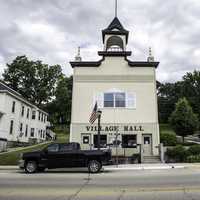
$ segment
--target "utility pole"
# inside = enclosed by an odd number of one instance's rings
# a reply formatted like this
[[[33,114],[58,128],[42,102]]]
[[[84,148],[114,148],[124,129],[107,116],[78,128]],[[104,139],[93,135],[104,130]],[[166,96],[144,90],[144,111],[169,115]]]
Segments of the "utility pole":
[[[99,151],[101,147],[100,146],[100,137],[101,125],[100,127],[101,121],[101,117],[102,111],[99,110],[97,111],[98,115],[98,149]]]

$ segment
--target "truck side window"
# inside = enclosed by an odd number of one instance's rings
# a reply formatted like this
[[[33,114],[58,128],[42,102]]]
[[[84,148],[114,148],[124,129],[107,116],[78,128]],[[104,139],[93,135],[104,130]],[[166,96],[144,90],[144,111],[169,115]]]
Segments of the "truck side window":
[[[60,144],[60,151],[62,152],[69,151],[74,149],[72,144]]]
[[[48,146],[47,150],[49,151],[47,152],[58,152],[59,148],[59,145],[57,144],[53,144],[49,146]]]

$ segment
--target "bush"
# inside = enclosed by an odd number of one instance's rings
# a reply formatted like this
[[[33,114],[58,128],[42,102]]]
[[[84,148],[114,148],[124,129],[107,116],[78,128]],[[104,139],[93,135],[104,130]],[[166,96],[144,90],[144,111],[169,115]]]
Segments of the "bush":
[[[187,157],[186,162],[190,162],[191,163],[196,162],[200,162],[200,155],[191,155]]]
[[[168,156],[169,160],[171,160],[171,159],[175,162],[182,162],[186,161],[188,155],[188,151],[181,145],[178,145],[172,149],[167,149],[166,155]]]
[[[192,146],[188,149],[189,156],[190,155],[199,155],[200,157],[200,145],[194,145]]]
[[[176,135],[172,133],[162,133],[160,134],[160,138],[161,144],[162,142],[164,146],[175,146],[177,143]]]

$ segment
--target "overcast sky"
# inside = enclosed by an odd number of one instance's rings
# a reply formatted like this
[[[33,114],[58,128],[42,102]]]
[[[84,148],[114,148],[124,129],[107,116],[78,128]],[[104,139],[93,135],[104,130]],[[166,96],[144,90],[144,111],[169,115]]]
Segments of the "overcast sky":
[[[97,51],[102,49],[102,45],[101,30],[107,27],[114,17],[114,0],[0,0],[0,74],[2,73],[7,63],[11,62],[16,56],[22,55],[26,55],[31,59],[39,59],[49,64],[60,64],[65,74],[72,74],[72,70],[68,62],[74,59],[78,46],[81,46],[81,55],[84,60],[98,60]],[[157,79],[162,82],[170,82],[178,80],[188,71],[192,71],[195,69],[200,69],[200,0],[138,0],[119,0],[118,17],[126,29],[130,31],[128,50],[133,52],[131,59],[143,61],[147,59],[149,45],[153,50],[153,54],[156,60],[160,62],[159,68],[157,70]]]

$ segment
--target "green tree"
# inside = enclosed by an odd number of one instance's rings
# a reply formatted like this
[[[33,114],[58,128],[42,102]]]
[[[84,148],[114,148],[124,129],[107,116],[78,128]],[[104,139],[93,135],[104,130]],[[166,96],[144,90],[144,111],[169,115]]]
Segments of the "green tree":
[[[186,97],[192,107],[194,112],[198,114],[200,117],[200,71],[196,71],[196,69],[193,73],[189,72],[185,75],[183,77],[182,94],[182,95]]]
[[[50,115],[50,121],[54,124],[65,125],[69,128],[70,123],[71,119],[71,113],[72,95],[73,76],[67,77],[62,76],[64,77],[60,78],[57,84],[57,86],[55,90],[55,99],[51,102],[45,105],[45,110],[47,110]]]
[[[160,83],[158,88],[157,86],[158,103],[159,115],[159,122],[162,123],[168,123],[168,121],[169,117],[175,108],[175,105],[178,100],[178,99],[182,97],[182,82],[178,82],[174,83],[166,83],[164,84]]]
[[[73,80],[72,76],[68,77],[63,77],[63,78],[59,80],[56,90],[55,94],[56,98],[56,104],[59,121],[59,123],[64,124],[65,124],[69,125],[71,120],[71,113],[72,95],[72,90]]]
[[[3,80],[12,88],[18,92],[27,99],[33,103],[40,105],[47,102],[51,101],[52,97],[54,96],[55,86],[58,79],[63,76],[61,68],[59,65],[54,65],[50,66],[46,64],[42,63],[42,61],[34,61],[30,60],[25,56],[18,56],[9,64],[7,64],[7,68],[5,70],[3,74]]]
[[[189,104],[186,98],[181,98],[177,103],[174,111],[171,115],[169,121],[172,127],[177,135],[182,136],[184,143],[184,138],[185,136],[194,134],[194,133],[198,126],[198,118],[196,114],[194,114],[192,108]]]

